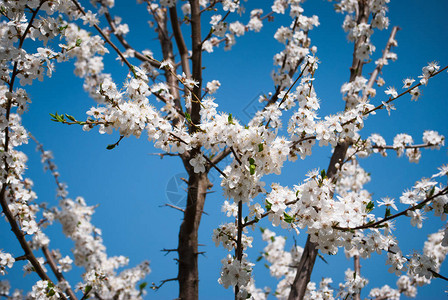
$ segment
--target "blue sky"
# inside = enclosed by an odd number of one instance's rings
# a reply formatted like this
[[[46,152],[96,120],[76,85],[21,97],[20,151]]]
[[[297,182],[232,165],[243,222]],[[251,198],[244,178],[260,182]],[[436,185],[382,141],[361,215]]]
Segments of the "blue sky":
[[[182,184],[177,195],[175,179],[185,173],[180,159],[168,157],[162,158],[149,154],[158,152],[145,137],[124,139],[113,151],[106,150],[106,146],[117,141],[118,135],[100,135],[93,130],[87,133],[74,126],[65,126],[50,121],[49,113],[68,113],[82,119],[89,108],[95,104],[82,89],[82,80],[75,78],[70,63],[59,64],[51,79],[35,83],[28,88],[33,102],[28,113],[23,116],[24,124],[48,150],[52,150],[63,181],[68,184],[70,197],[83,196],[89,205],[98,205],[92,222],[103,231],[103,238],[109,255],[124,255],[129,257],[131,267],[144,260],[150,260],[152,272],[147,278],[148,284],[177,276],[176,256],[160,252],[164,248],[176,248],[178,231],[182,216],[180,212],[163,206],[174,195],[182,197]],[[204,81],[219,80],[222,85],[215,97],[221,111],[229,112],[244,122],[249,119],[245,111],[251,108],[259,94],[274,91],[270,76],[274,54],[281,50],[282,45],[272,38],[277,26],[290,26],[289,16],[280,16],[271,23],[265,22],[261,33],[249,33],[238,39],[231,52],[224,52],[222,46],[211,54],[204,53]],[[398,55],[398,60],[385,67],[382,76],[388,85],[401,89],[403,78],[420,76],[422,66],[434,60],[444,66],[448,64],[448,24],[446,20],[448,1],[433,0],[421,1],[392,1],[388,15],[392,26],[397,25],[402,28],[397,35],[398,47],[393,49]],[[315,87],[321,103],[320,116],[338,112],[344,107],[340,92],[341,85],[348,80],[353,48],[342,29],[343,16],[332,11],[333,3],[321,0],[304,2],[305,16],[318,15],[321,25],[309,33],[313,44],[318,47],[317,55],[321,61],[316,76]],[[423,88],[423,97],[417,102],[411,102],[408,96],[399,99],[390,118],[384,110],[368,119],[361,135],[366,138],[372,133],[380,133],[390,145],[397,133],[409,133],[418,144],[424,130],[435,130],[444,135],[448,136],[447,113],[448,81],[446,72],[429,81],[429,85]],[[392,151],[387,158],[373,156],[359,162],[373,177],[367,188],[376,200],[388,196],[395,198],[421,178],[431,176],[440,165],[448,163],[446,146],[440,150],[424,150],[420,164],[410,164],[405,157],[398,158]],[[218,173],[211,172],[214,193],[208,195],[199,235],[199,242],[206,255],[200,257],[200,299],[229,299],[233,297],[230,289],[226,290],[218,284],[220,261],[228,252],[216,247],[211,240],[212,230],[224,222],[231,222],[220,211],[223,199]],[[132,1],[117,1],[113,14],[119,14],[130,27],[129,42],[140,50],[149,48],[160,58],[154,32],[146,24],[146,9]],[[300,182],[309,169],[328,167],[331,148],[314,148],[312,157],[286,166],[280,176],[270,176],[265,180],[291,186]],[[35,144],[31,143],[21,148],[29,157],[27,176],[33,180],[40,201],[56,205],[54,182],[49,173],[43,173],[39,155],[35,150]],[[427,234],[437,231],[444,223],[430,214],[422,229],[411,228],[408,218],[397,220],[397,235],[404,253],[422,249]],[[387,284],[395,288],[396,275],[388,274],[384,256],[374,255],[372,260],[362,262],[362,273],[370,282],[365,291]],[[323,277],[332,277],[335,288],[343,279],[345,270],[354,265],[340,252],[337,256],[325,257],[329,264],[317,261],[311,280],[318,281]],[[448,284],[435,278],[432,285],[420,288],[418,299],[444,298]],[[0,247],[16,256],[22,254],[5,221],[0,226]],[[72,243],[62,237],[60,227],[56,225],[46,231],[52,238],[51,248],[60,248],[63,255],[69,254]],[[19,263],[6,277],[10,279],[12,286],[28,290],[36,279],[33,275],[23,278]],[[147,299],[171,299],[177,297],[178,284],[172,281],[156,292],[149,290]],[[262,263],[254,268],[255,279],[258,287],[269,286],[274,289],[276,284]],[[110,64],[105,71],[112,73],[119,86],[128,70],[118,64],[113,53],[105,61]],[[372,38],[377,50],[372,59],[379,57],[389,35],[390,29],[375,33]],[[259,230],[250,233],[254,236],[254,248],[248,251],[250,261],[255,261],[264,246]],[[270,1],[250,1],[244,5],[247,9],[246,20],[251,9],[260,7],[269,12]],[[289,248],[295,238],[303,247],[306,237],[304,233],[298,236],[289,231],[276,231],[287,236]],[[81,271],[76,269],[67,276],[75,285]],[[373,103],[377,104],[387,98],[379,88]],[[445,263],[440,272],[446,276],[448,269]],[[260,226],[267,227],[267,221],[262,221]]]

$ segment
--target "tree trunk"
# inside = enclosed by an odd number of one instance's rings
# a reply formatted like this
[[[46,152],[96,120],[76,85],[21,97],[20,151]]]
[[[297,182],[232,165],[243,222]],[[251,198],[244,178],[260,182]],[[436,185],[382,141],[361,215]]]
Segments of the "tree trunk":
[[[207,191],[211,186],[206,173],[190,173],[188,187],[187,205],[184,214],[184,219],[181,225],[179,233],[179,239],[178,252],[179,256],[178,267],[179,295],[179,299],[186,300],[198,300],[198,231],[205,201]]]
[[[309,234],[307,240],[297,271],[296,276],[290,292],[288,299],[289,300],[303,299],[305,294],[307,285],[310,280],[310,278],[314,265],[318,250],[316,248],[316,244],[310,242],[310,238]]]
[[[296,276],[292,285],[288,300],[294,300],[303,299],[306,292],[306,287],[310,280],[311,275],[314,265],[318,250],[315,243],[312,243],[309,235],[300,261],[298,267],[297,271]],[[328,178],[332,179],[335,175],[337,171],[336,163],[340,162],[344,159],[350,143],[349,141],[343,141],[336,146],[332,156],[330,162],[329,166],[327,170],[327,174]]]
[[[307,285],[310,280],[311,275],[317,254],[318,250],[315,244],[310,241],[310,237],[308,236],[304,251],[300,261],[296,276],[292,285],[288,300],[302,300],[305,294]],[[330,161],[327,171],[327,177],[331,179],[334,177],[337,171],[336,164],[344,159],[349,146],[351,142],[346,140],[340,143],[336,146]],[[364,63],[356,57],[356,49],[363,40],[361,39],[355,42],[353,56],[352,65],[350,69],[350,82],[354,81],[356,77],[362,75],[362,70]],[[367,23],[370,12],[369,11],[369,6],[367,0],[358,0],[357,20],[357,24],[363,23]],[[345,109],[349,109],[347,101]]]

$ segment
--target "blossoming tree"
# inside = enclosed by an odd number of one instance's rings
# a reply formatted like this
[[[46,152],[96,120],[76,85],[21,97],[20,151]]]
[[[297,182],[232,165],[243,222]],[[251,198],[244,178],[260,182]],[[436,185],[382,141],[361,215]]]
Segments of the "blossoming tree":
[[[22,124],[22,115],[29,108],[28,86],[53,75],[57,64],[68,61],[74,63],[75,74],[83,79],[84,88],[97,103],[83,116],[49,111],[52,120],[60,126],[73,125],[84,131],[97,130],[102,134],[118,132],[119,138],[103,151],[117,151],[127,138],[144,136],[160,151],[159,156],[175,156],[180,159],[187,175],[186,207],[171,206],[183,214],[176,248],[164,250],[177,253],[178,275],[151,287],[158,290],[166,281],[177,281],[179,285],[178,299],[199,299],[199,254],[198,233],[206,199],[213,185],[210,179],[212,172],[219,174],[223,197],[221,206],[229,221],[213,229],[212,242],[228,251],[217,279],[224,289],[233,289],[235,299],[266,299],[270,294],[280,299],[359,299],[368,281],[362,274],[361,261],[379,253],[386,256],[389,271],[399,276],[395,287],[385,286],[364,291],[365,296],[374,299],[396,299],[403,295],[415,297],[418,287],[436,280],[448,280],[439,270],[448,250],[448,231],[445,227],[429,236],[421,251],[403,253],[395,233],[395,219],[410,218],[410,225],[422,228],[425,218],[436,217],[445,220],[448,209],[447,165],[442,166],[404,191],[397,201],[390,198],[377,199],[365,188],[371,177],[361,166],[358,159],[395,152],[417,163],[425,149],[440,149],[445,143],[444,136],[433,130],[423,131],[422,143],[414,143],[413,136],[398,133],[390,144],[379,134],[364,135],[364,121],[376,113],[393,115],[394,105],[397,101],[419,100],[425,87],[437,76],[444,76],[448,67],[432,62],[422,67],[421,73],[403,80],[401,90],[386,86],[381,72],[398,56],[392,51],[397,45],[398,27],[391,27],[387,12],[387,0],[334,0],[335,11],[346,15],[342,26],[353,45],[352,62],[341,90],[345,104],[338,113],[318,117],[321,104],[315,86],[319,80],[318,48],[312,44],[312,30],[319,25],[318,16],[307,16],[300,0],[276,0],[246,14],[240,0],[138,1],[146,11],[160,49],[137,49],[126,37],[130,29],[113,9],[114,0],[94,0],[84,3],[77,0],[3,1],[1,5],[1,86],[0,90],[1,120],[1,206],[6,224],[12,230],[7,237],[20,245],[21,253],[12,253],[5,247],[0,250],[0,275],[5,275],[21,261],[26,261],[25,272],[35,272],[39,278],[26,295],[18,290],[11,292],[9,281],[0,280],[0,297],[12,299],[141,299],[146,292],[143,282],[150,270],[148,261],[127,270],[128,259],[123,256],[108,257],[99,229],[90,222],[95,209],[82,198],[70,199],[52,155]],[[273,20],[290,18],[275,30],[274,39],[283,47],[274,57],[272,91],[259,97],[260,109],[245,123],[229,113],[219,112],[219,80],[204,82],[203,55],[211,55],[219,47],[229,50],[249,31],[259,32]],[[52,207],[37,200],[31,179],[26,178],[27,156],[18,148],[31,140],[37,144],[45,168],[51,171],[56,183],[59,205]],[[294,167],[311,155],[314,148],[328,146],[333,150],[326,169],[305,172],[305,179],[290,186],[280,182],[265,186],[267,175],[281,173],[286,161]],[[335,254],[342,250],[354,263],[354,267],[345,271],[345,282],[333,287],[331,278],[323,278],[318,285],[310,280],[316,258]],[[271,275],[279,280],[274,291],[255,286],[253,267],[257,259],[247,254],[260,227],[265,245],[260,258],[266,262]],[[51,248],[47,227],[58,221],[64,234],[75,243],[71,255],[62,255],[60,250]],[[118,57],[117,65],[126,70],[127,78],[121,83],[105,70],[103,57],[108,54]],[[306,244],[286,249],[284,235],[307,235]],[[389,30],[389,37],[385,45],[372,45],[372,35],[379,30]],[[73,263],[84,270],[77,283],[66,279]],[[375,47],[383,47],[382,55],[375,52]]]

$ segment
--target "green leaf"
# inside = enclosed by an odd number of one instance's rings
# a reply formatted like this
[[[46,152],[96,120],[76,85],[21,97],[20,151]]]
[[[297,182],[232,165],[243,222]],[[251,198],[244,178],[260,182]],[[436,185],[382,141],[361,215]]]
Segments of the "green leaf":
[[[249,166],[250,174],[253,175],[255,174],[255,170],[256,166],[255,165],[251,165]]]
[[[187,112],[185,112],[185,117],[187,120],[188,121],[191,123],[192,121],[191,122],[191,117],[189,113]]]
[[[65,118],[64,119],[63,115],[58,115],[56,116],[58,121],[60,122],[64,122]]]
[[[107,150],[111,150],[115,148],[116,146],[116,144],[109,144],[106,148]]]
[[[232,114],[230,113],[228,117],[228,123],[234,125]]]
[[[263,144],[261,143],[259,144],[258,145],[258,152],[262,152],[263,150]]]
[[[70,120],[74,122],[76,122],[76,120],[73,116],[66,114],[64,115]]]
[[[147,282],[142,282],[139,286],[140,291],[141,291],[147,286]]]
[[[267,200],[265,200],[266,204],[265,207],[266,205],[266,210],[269,211],[271,210],[272,204]]]
[[[87,285],[84,290],[84,294],[85,294],[89,293],[92,289],[92,286],[88,285]]]
[[[326,172],[324,168],[321,172],[321,177],[322,179],[326,178]]]
[[[366,208],[366,212],[368,212],[368,213],[372,211],[374,207],[374,203],[375,202],[371,201],[367,204]]]
[[[284,221],[287,223],[292,223],[294,221],[294,217],[289,216],[289,215],[284,212]]]
[[[50,297],[55,295],[57,293],[53,290],[55,289],[50,289],[47,294],[47,296],[49,296]]]
[[[79,37],[76,41],[76,44],[74,44],[78,47],[81,45],[82,41]]]
[[[389,207],[387,207],[386,210],[385,216],[386,218],[390,216],[391,216],[391,211]]]
[[[259,256],[256,260],[258,262],[263,259],[263,256]]]
[[[68,25],[64,25],[66,26],[61,26],[57,29],[61,32],[64,31],[67,27],[68,29]]]
[[[255,160],[252,158],[247,159],[249,160],[249,165],[250,163],[249,170],[251,175],[254,175],[255,173],[255,167],[256,169]]]
[[[138,78],[137,74],[135,70],[135,68],[132,64],[131,66],[131,71],[135,79],[136,78],[137,79]]]
[[[433,187],[432,188],[429,192],[428,197],[429,198],[433,196],[435,191],[435,186]]]

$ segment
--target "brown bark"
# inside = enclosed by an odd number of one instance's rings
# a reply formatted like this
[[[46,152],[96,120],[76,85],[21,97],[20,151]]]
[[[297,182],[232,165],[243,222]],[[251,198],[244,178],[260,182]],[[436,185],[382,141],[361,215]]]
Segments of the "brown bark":
[[[193,88],[193,92],[191,110],[191,119],[194,124],[200,124],[200,116],[199,112],[201,108],[201,106],[198,99],[201,99],[202,73],[202,45],[201,30],[200,9],[198,0],[190,0],[191,10],[191,21],[192,43],[192,75],[193,79],[197,81],[198,85]]]
[[[179,256],[178,267],[179,295],[179,299],[185,300],[198,299],[199,278],[198,271],[198,232],[206,196],[206,192],[211,186],[206,173],[190,173],[188,187],[187,205],[185,209],[184,218],[179,231],[179,239],[178,252]]]
[[[360,257],[359,255],[355,255],[354,258],[354,268],[356,276],[360,276],[360,272],[361,266],[360,261]],[[356,293],[354,296],[354,299],[357,300],[361,300],[360,293]]]
[[[311,275],[314,266],[318,251],[316,247],[317,245],[310,240],[310,236],[308,236],[306,244],[300,261],[297,270],[296,276],[289,295],[288,299],[290,300],[303,299],[306,292],[306,287],[310,280]],[[337,171],[336,163],[341,162],[344,158],[348,149],[349,145],[349,141],[344,141],[336,146],[333,154],[331,158],[327,173],[328,178],[332,179],[335,175]]]
[[[168,33],[167,26],[167,14],[166,9],[161,15],[154,14],[154,17],[157,18],[158,30],[158,37],[160,41],[164,60],[170,62],[173,67],[175,66],[175,63],[173,51],[173,45]],[[173,97],[175,106],[181,110],[180,95],[179,93],[178,80],[174,74],[169,71],[165,71],[165,77],[170,90],[170,93]],[[179,121],[176,118],[173,123],[175,124]]]
[[[191,73],[189,64],[188,59],[188,49],[186,46],[182,33],[178,19],[177,12],[177,8],[176,6],[169,9],[171,25],[173,30],[173,34],[175,38],[180,57],[181,57],[181,63],[183,71],[189,79],[190,77],[191,79]]]
[[[58,282],[66,282],[66,280],[62,273],[58,269],[57,265],[51,252],[48,248],[47,246],[42,246],[42,251],[45,257],[47,262],[56,278],[57,278]],[[65,291],[71,300],[76,300],[77,298],[74,292],[71,288],[69,288]]]
[[[309,282],[314,265],[318,250],[316,247],[317,245],[311,242],[309,235],[304,250],[304,251],[298,266],[297,273],[293,283],[291,289],[288,299],[293,300],[303,299],[306,292],[306,288]],[[345,139],[336,146],[330,161],[327,171],[327,177],[333,179],[337,171],[336,163],[343,161],[347,152],[347,150],[351,142]],[[362,70],[364,63],[356,57],[356,49],[362,41],[358,40],[355,44],[354,48],[352,65],[350,69],[350,83],[358,76],[362,74]],[[369,15],[369,9],[367,0],[358,0],[357,24],[363,23],[367,23]],[[346,109],[348,108],[346,102]]]
[[[291,290],[289,295],[288,300],[299,299],[303,299],[306,291],[306,287],[309,281],[310,281],[310,277],[312,272],[317,254],[316,244],[310,242],[310,236],[308,235],[306,244],[300,261],[298,267],[295,279],[293,285],[291,286]]]
[[[25,253],[22,257],[26,258],[34,268],[34,270],[41,279],[53,283],[35,256],[30,246],[25,237],[25,233],[20,228],[15,217],[9,208],[7,196],[9,182],[8,177],[11,171],[5,154],[3,158],[4,169],[1,180],[0,200],[0,204],[2,211],[11,227],[11,230],[16,237]],[[28,33],[40,9],[44,2],[42,0],[37,8],[33,12],[29,22],[23,34],[20,38],[19,49],[22,49],[23,44]],[[9,85],[9,92],[12,93],[14,86],[15,79],[18,73],[17,60],[14,64]],[[3,149],[4,153],[8,153],[9,149],[9,126],[4,129],[4,145]],[[12,100],[8,98],[5,116],[7,121],[9,122],[12,104]],[[68,299],[61,293],[60,298],[63,299]]]
[[[189,174],[187,202],[184,214],[184,218],[179,231],[179,239],[178,252],[179,258],[178,265],[179,299],[186,300],[198,300],[199,286],[198,261],[198,231],[204,206],[207,190],[212,186],[207,177],[208,173],[195,173],[189,162],[190,158],[194,157],[200,153],[200,147],[190,150],[188,155],[182,156],[184,165]],[[190,115],[192,124],[200,124],[200,111],[201,107],[199,101],[201,97],[202,73],[202,53],[201,30],[199,0],[190,0],[191,10],[192,50],[192,79],[200,83],[193,88],[192,102]],[[178,40],[178,46],[180,51],[183,52],[183,48],[182,41]],[[194,125],[190,127],[190,132],[195,132],[198,128]],[[177,32],[176,38],[179,39],[181,33]],[[177,22],[177,19],[172,21],[172,26],[176,26],[173,22]],[[186,66],[184,58],[182,63]]]

